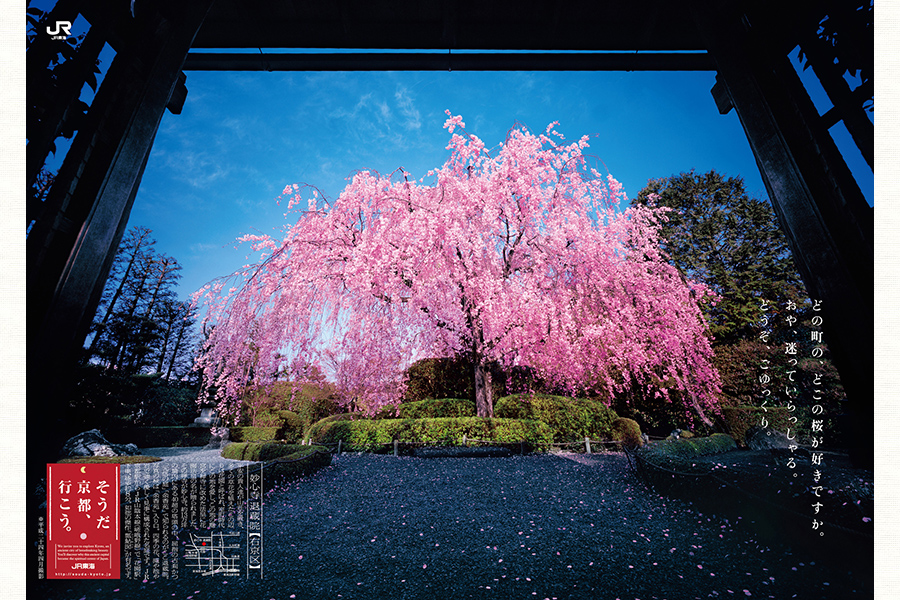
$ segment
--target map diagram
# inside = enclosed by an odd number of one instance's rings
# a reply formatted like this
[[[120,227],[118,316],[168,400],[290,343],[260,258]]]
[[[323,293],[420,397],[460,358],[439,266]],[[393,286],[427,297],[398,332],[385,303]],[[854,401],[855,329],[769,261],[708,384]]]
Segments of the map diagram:
[[[240,574],[240,532],[232,533],[211,533],[207,535],[200,535],[190,534],[190,540],[186,546],[186,551],[184,556],[187,561],[187,567],[204,576],[224,574]]]

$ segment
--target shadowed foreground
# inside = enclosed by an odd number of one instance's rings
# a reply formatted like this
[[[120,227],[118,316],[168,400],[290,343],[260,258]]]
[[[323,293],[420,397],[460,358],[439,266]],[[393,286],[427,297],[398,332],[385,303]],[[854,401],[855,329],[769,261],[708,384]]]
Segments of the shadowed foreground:
[[[872,597],[872,583],[834,563],[828,565],[792,551],[786,544],[757,542],[753,523],[694,510],[688,503],[663,498],[643,488],[630,473],[624,455],[607,455],[582,463],[557,456],[514,456],[506,458],[412,458],[372,455],[336,456],[333,465],[313,476],[275,488],[264,499],[264,580],[217,576],[201,577],[184,572],[180,581],[43,581],[34,597],[78,599],[143,597],[193,599],[228,597],[268,599],[309,598],[578,598],[626,600],[714,598],[837,599]]]

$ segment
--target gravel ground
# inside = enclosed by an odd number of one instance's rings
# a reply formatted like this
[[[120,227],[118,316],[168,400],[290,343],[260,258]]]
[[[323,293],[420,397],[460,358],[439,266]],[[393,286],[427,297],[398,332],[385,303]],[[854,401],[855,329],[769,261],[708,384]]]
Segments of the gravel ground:
[[[343,455],[335,458],[332,466],[312,476],[277,487],[266,495],[264,506],[264,579],[186,576],[177,581],[42,581],[33,597],[78,599],[111,598],[178,598],[187,600],[226,597],[256,599],[331,598],[379,599],[508,598],[627,600],[716,598],[833,599],[872,598],[871,583],[834,564],[824,564],[781,544],[761,543],[749,522],[699,511],[686,502],[664,498],[647,490],[630,474],[625,456],[613,454],[596,457],[541,455],[500,458],[422,458],[375,455]]]
[[[149,448],[141,449],[142,455],[160,457],[165,464],[178,463],[204,463],[207,473],[216,473],[240,467],[247,464],[253,464],[253,461],[244,461],[221,458],[221,450],[190,447],[170,448]],[[138,488],[149,487],[162,483],[176,480],[182,478],[178,473],[167,469],[160,469],[159,463],[121,464],[123,484],[120,489],[122,493],[128,492]],[[130,485],[124,481],[132,481]]]

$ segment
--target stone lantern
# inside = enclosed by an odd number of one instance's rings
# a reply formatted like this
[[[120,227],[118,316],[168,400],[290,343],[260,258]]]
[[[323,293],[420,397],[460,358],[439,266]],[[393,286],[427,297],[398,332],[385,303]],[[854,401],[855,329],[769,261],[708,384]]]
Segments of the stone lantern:
[[[206,400],[201,406],[201,415],[195,419],[191,426],[210,428],[219,420],[215,409],[216,407],[215,403]]]

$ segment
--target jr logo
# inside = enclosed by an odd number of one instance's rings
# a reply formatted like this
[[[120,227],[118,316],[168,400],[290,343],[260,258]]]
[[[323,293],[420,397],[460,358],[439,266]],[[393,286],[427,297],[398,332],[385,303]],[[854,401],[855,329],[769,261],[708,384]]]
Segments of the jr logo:
[[[57,21],[55,30],[51,31],[51,28],[48,26],[46,30],[48,34],[54,37],[54,39],[64,38],[70,35],[70,31],[72,26],[72,23],[68,21]]]

